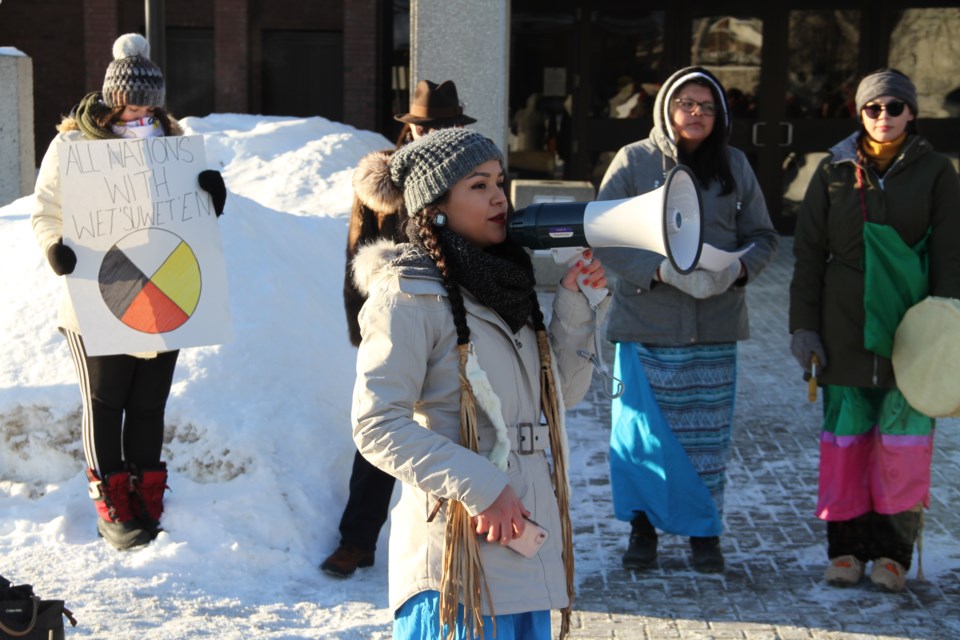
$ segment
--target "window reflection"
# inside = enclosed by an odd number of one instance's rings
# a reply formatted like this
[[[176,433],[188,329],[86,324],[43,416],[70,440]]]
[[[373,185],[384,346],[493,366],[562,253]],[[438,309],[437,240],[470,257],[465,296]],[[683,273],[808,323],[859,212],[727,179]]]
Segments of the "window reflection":
[[[664,11],[638,11],[635,7],[609,6],[593,12],[590,45],[590,59],[603,62],[596,65],[592,80],[593,89],[589,115],[596,118],[629,119],[649,117],[663,72]]]
[[[754,117],[756,113],[763,40],[762,33],[763,21],[757,18],[724,15],[698,18],[693,21],[692,28],[691,60],[692,64],[706,67],[717,76],[726,89],[729,106],[734,117]]]
[[[804,198],[807,188],[820,161],[829,154],[825,151],[803,153],[792,151],[783,160],[783,190],[782,215],[795,217]]]
[[[806,10],[789,12],[789,26],[786,107],[785,113],[788,118],[850,118],[856,115],[854,96],[858,80],[859,27],[862,12],[854,10]]]
[[[513,3],[509,111],[508,161],[512,173],[522,178],[551,178],[563,176],[564,164],[570,159],[572,140],[572,81],[570,71],[573,67],[573,45],[575,29],[575,10],[572,1],[519,0]]]
[[[891,35],[889,66],[900,70],[912,79],[918,90],[918,105],[921,118],[960,118],[960,8],[924,8],[902,10]]]

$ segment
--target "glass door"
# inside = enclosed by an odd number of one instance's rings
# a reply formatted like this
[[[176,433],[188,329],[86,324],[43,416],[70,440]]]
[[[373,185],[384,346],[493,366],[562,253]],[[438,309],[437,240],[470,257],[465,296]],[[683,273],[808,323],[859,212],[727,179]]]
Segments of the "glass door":
[[[783,233],[792,234],[795,217],[816,164],[832,146],[858,128],[853,96],[861,76],[884,66],[899,69],[911,77],[919,90],[919,131],[939,151],[957,158],[960,153],[960,13],[956,0],[786,0],[777,3],[766,0],[690,0],[666,5],[650,0],[512,0],[510,169],[522,177],[554,177],[599,183],[614,153],[622,146],[647,137],[652,124],[651,107],[662,81],[678,68],[695,63],[711,69],[725,85],[733,114],[732,145],[747,153],[760,183],[774,224]]]
[[[883,3],[838,1],[829,8],[798,8],[799,2],[766,5],[756,2],[736,2],[739,12],[714,13],[714,6],[696,1],[683,21],[691,38],[690,61],[712,69],[726,86],[735,120],[731,144],[747,153],[761,184],[774,225],[783,233],[792,233],[795,217],[816,165],[832,146],[858,129],[854,98],[860,77],[880,67],[894,67],[909,75],[919,89],[919,131],[939,151],[957,159],[960,146],[960,8],[929,0],[920,7],[917,2],[898,3],[897,11]]]
[[[956,168],[960,154],[960,6],[947,7],[916,7],[893,12],[889,40],[888,66],[896,68],[910,76],[917,87],[919,113],[918,132],[929,140],[936,150],[951,157]]]
[[[862,12],[856,9],[804,10],[788,10],[786,15],[787,29],[785,63],[780,70],[780,81],[784,86],[780,109],[773,114],[777,118],[768,125],[774,129],[775,137],[764,144],[773,144],[780,151],[777,160],[781,175],[778,182],[770,184],[767,193],[772,210],[777,210],[781,230],[790,230],[815,168],[831,147],[856,129],[856,111],[854,97],[859,77]]]

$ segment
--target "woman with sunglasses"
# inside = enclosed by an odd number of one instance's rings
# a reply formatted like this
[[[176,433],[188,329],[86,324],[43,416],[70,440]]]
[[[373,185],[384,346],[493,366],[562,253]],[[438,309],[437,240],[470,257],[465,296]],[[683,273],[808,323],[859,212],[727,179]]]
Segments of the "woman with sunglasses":
[[[775,253],[779,238],[771,223],[758,182],[744,154],[728,145],[732,122],[724,88],[715,76],[701,67],[688,67],[675,72],[661,87],[654,104],[654,127],[648,138],[620,149],[605,175],[598,196],[602,201],[636,196],[663,186],[667,172],[679,163],[692,168],[702,193],[703,241],[728,252],[754,245],[749,251],[720,273],[697,269],[687,275],[678,274],[669,260],[651,251],[619,248],[597,249],[595,253],[617,277],[606,338],[617,344],[615,366],[628,391],[614,402],[611,439],[611,480],[616,518],[631,522],[632,528],[622,565],[632,570],[652,569],[657,563],[658,530],[689,537],[692,569],[703,573],[723,572],[725,562],[720,548],[725,468],[732,426],[738,341],[748,338],[745,286],[759,275]],[[686,496],[683,504],[663,497],[669,495]],[[649,473],[652,467],[670,469],[663,475]],[[645,390],[642,398],[630,395]]]
[[[892,337],[906,309],[927,295],[960,298],[960,181],[949,159],[933,151],[930,143],[916,134],[917,92],[910,78],[893,69],[883,69],[864,77],[854,97],[860,118],[860,129],[831,148],[812,178],[797,218],[794,250],[796,259],[790,294],[791,350],[808,377],[814,373],[823,389],[823,422],[820,443],[819,491],[816,515],[827,522],[828,559],[825,581],[841,588],[859,583],[872,560],[870,580],[887,591],[903,591],[924,507],[928,507],[934,420],[910,408],[897,388],[891,363]]]

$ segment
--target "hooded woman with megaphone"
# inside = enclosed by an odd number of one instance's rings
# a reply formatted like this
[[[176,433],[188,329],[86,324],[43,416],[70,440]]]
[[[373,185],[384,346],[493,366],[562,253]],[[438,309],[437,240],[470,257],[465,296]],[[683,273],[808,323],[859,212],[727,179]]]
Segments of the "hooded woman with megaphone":
[[[656,566],[658,530],[690,537],[692,567],[699,572],[721,572],[725,566],[720,546],[725,466],[732,425],[738,340],[749,338],[744,287],[771,261],[778,244],[759,185],[744,153],[727,145],[732,123],[723,85],[712,73],[695,66],[675,72],[660,89],[654,107],[654,127],[648,138],[620,149],[602,180],[598,200],[626,199],[661,188],[670,169],[679,164],[687,165],[695,174],[702,196],[701,223],[704,243],[729,252],[753,247],[720,272],[698,268],[684,274],[660,254],[643,249],[597,248],[594,252],[617,277],[606,337],[617,345],[615,373],[627,390],[612,406],[611,479],[616,517],[631,522],[632,530],[622,565],[635,571]]]

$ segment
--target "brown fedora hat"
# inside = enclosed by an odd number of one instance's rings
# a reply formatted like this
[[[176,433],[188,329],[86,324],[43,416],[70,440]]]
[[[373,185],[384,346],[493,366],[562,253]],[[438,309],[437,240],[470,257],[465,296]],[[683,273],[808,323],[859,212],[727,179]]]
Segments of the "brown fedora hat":
[[[395,120],[411,124],[430,127],[463,125],[475,123],[476,119],[465,115],[459,101],[456,87],[453,81],[449,80],[437,84],[428,80],[420,80],[416,86],[409,113],[395,116]]]

